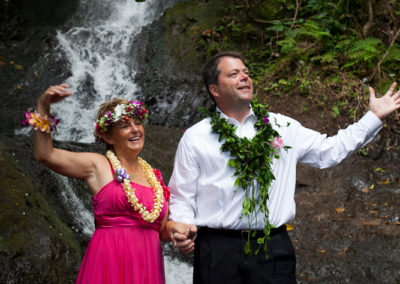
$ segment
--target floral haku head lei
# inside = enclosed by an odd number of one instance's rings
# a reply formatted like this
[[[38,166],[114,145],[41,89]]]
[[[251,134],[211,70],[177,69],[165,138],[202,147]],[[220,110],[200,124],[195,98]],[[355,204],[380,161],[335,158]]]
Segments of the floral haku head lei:
[[[100,141],[103,136],[107,134],[112,125],[113,125],[119,121],[122,120],[128,121],[131,118],[136,119],[142,122],[148,117],[148,111],[144,106],[143,102],[137,100],[135,101],[131,100],[126,104],[120,104],[116,106],[113,111],[106,111],[105,114],[96,121],[94,134],[96,141]]]

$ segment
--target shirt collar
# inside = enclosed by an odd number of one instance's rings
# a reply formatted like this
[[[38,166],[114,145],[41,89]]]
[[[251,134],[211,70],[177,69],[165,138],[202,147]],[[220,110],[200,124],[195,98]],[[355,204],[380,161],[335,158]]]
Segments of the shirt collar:
[[[241,124],[235,118],[229,117],[224,113],[220,110],[218,106],[216,106],[216,110],[221,113],[221,117],[226,119],[228,123],[238,125],[236,124]],[[249,113],[246,115],[242,122],[243,124],[247,120],[251,118],[254,118],[252,119],[256,120],[256,118],[251,106],[250,104],[250,106]]]

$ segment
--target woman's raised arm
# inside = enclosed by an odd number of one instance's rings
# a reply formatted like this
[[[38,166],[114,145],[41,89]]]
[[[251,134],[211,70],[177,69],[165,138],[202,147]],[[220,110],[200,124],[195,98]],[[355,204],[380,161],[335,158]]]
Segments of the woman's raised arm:
[[[76,178],[83,179],[87,181],[93,177],[97,165],[103,161],[104,157],[95,153],[78,153],[55,148],[54,148],[50,133],[48,133],[37,130],[38,131],[34,131],[34,153],[35,159],[54,171],[66,176]],[[50,108],[51,104],[58,102],[72,95],[72,92],[67,91],[68,85],[64,84],[49,87],[38,100],[37,108],[37,112],[41,117],[50,116]]]

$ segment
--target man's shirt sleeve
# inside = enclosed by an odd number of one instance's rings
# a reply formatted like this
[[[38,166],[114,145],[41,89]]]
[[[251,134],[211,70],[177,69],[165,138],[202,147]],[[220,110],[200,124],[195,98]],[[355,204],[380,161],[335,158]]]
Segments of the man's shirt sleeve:
[[[339,130],[335,136],[329,137],[325,134],[321,134],[310,129],[300,126],[299,127],[296,132],[296,143],[298,158],[298,162],[307,164],[314,167],[323,168],[331,167],[339,163],[350,155],[355,151],[361,148],[371,141],[377,133],[382,128],[382,122],[376,115],[369,111],[357,122],[344,129]]]
[[[196,208],[196,202],[197,180],[200,173],[200,169],[197,161],[193,153],[192,144],[188,135],[188,133],[185,133],[178,146],[175,158],[173,172],[169,184],[171,192],[170,207],[170,218],[175,221],[182,222],[189,224],[195,224]]]

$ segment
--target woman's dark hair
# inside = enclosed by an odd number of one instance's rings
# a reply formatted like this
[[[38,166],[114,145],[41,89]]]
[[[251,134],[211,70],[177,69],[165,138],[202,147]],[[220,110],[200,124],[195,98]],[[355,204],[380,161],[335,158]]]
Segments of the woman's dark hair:
[[[211,58],[203,67],[202,71],[204,84],[209,95],[211,99],[215,102],[214,98],[209,90],[209,86],[213,84],[218,84],[218,77],[220,73],[220,71],[218,67],[220,60],[224,57],[230,57],[237,58],[243,61],[244,61],[242,54],[238,52],[234,51],[225,51],[227,52],[222,52],[218,53]]]

